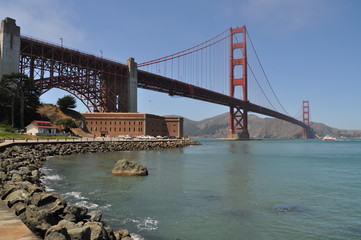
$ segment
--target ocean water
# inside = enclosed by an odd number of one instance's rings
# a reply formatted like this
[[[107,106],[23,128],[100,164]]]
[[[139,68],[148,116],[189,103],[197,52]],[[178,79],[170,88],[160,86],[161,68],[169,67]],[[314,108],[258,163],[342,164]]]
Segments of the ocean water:
[[[43,180],[49,190],[63,194],[69,202],[90,208],[103,210],[103,220],[114,229],[126,228],[130,230],[134,239],[168,239],[172,240],[201,239],[213,240],[226,239],[245,239],[249,240],[274,239],[361,239],[361,141],[351,140],[328,142],[317,140],[272,140],[250,141],[221,141],[201,139],[202,145],[177,149],[87,154],[50,158],[41,170],[46,174]],[[111,170],[118,159],[135,160],[147,166],[150,175],[145,177],[127,177],[111,176]]]

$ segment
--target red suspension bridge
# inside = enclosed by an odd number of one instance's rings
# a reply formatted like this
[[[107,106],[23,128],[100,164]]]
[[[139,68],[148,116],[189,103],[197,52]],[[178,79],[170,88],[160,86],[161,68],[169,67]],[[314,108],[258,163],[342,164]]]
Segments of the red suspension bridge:
[[[0,75],[14,70],[22,72],[35,80],[42,94],[53,88],[59,88],[71,93],[80,99],[90,111],[111,112],[137,112],[137,87],[165,93],[209,102],[230,107],[229,132],[229,138],[249,138],[248,127],[248,112],[258,113],[287,121],[300,126],[304,129],[304,137],[313,138],[313,132],[310,126],[308,101],[303,107],[303,119],[299,120],[289,115],[280,102],[272,88],[259,59],[245,26],[230,29],[202,43],[183,51],[153,60],[137,64],[130,57],[126,65],[89,54],[20,35],[20,28],[16,26],[15,20],[7,18],[3,22],[1,46],[2,55],[0,61]],[[18,36],[18,51],[15,45]],[[13,66],[10,70],[6,65]],[[2,56],[11,56],[6,58]]]

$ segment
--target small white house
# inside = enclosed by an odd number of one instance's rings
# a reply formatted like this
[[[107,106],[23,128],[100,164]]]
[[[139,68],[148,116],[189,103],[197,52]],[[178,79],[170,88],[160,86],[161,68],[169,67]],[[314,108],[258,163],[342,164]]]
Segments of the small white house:
[[[43,135],[47,136],[56,135],[57,129],[58,129],[57,126],[48,121],[38,121],[36,120],[27,126],[26,127],[26,133],[32,135],[45,136]]]

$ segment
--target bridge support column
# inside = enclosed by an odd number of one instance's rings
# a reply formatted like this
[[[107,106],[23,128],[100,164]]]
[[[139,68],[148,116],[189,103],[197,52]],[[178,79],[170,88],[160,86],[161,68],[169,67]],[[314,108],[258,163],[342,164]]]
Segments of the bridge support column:
[[[248,103],[248,92],[247,69],[246,32],[245,26],[237,28],[230,28],[230,54],[229,65],[230,67],[229,72],[230,96],[234,98],[235,88],[237,86],[242,86],[242,100]],[[240,107],[230,106],[230,118],[229,131],[228,138],[237,139],[249,139],[248,126],[248,115],[247,106],[243,108],[243,113]],[[236,35],[242,35],[243,42],[234,42]],[[241,53],[242,57],[240,58],[235,58],[234,51],[238,51],[238,57]],[[237,132],[238,129],[241,132]]]
[[[137,73],[137,64],[134,60],[134,58],[128,58],[127,60],[128,70],[129,68],[128,83],[128,111],[131,112],[137,112],[137,90],[138,86]]]
[[[248,130],[248,114],[247,110],[243,110],[243,113],[240,108],[238,108],[230,107],[230,126],[228,136],[228,138],[235,139],[248,139],[250,138]]]
[[[8,17],[1,21],[0,38],[0,79],[5,74],[9,74],[13,72],[19,72],[20,52],[20,27],[16,26],[16,21]]]
[[[310,118],[310,105],[308,100],[304,100],[303,103],[303,107],[302,120],[304,124],[308,126],[308,128],[303,128],[302,137],[307,139],[308,138],[314,138],[315,136],[315,135],[311,127],[309,126],[311,125]]]

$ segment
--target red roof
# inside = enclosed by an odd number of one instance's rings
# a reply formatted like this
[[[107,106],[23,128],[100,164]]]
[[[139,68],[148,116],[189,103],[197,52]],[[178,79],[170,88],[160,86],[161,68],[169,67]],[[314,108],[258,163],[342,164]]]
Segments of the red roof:
[[[39,128],[44,128],[55,129],[59,128],[57,126],[48,121],[40,121],[36,120],[31,123],[31,124]]]

